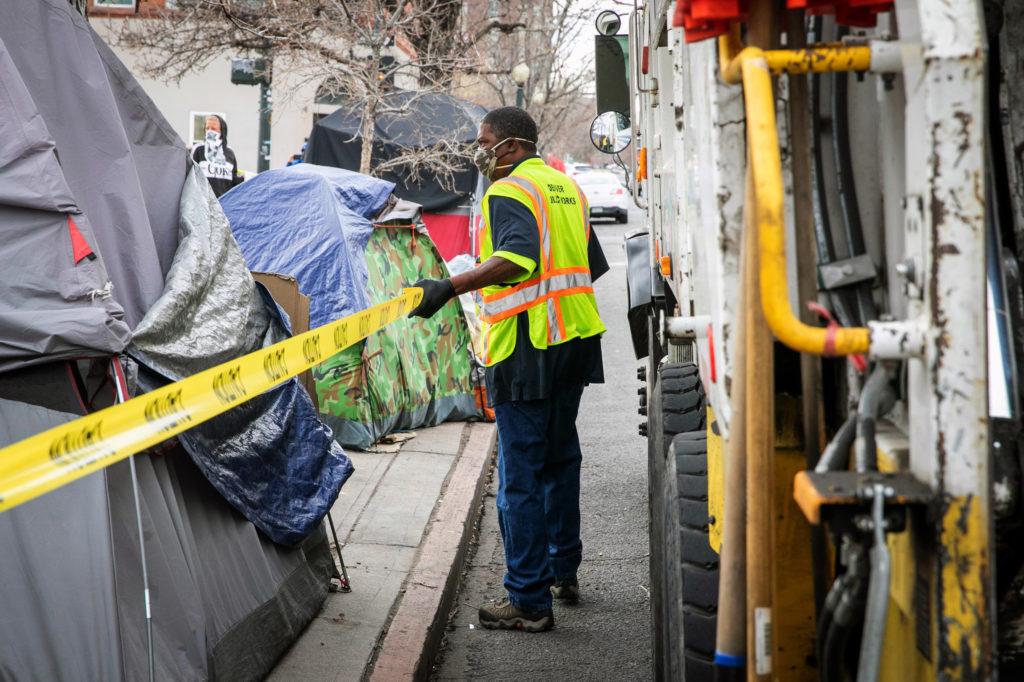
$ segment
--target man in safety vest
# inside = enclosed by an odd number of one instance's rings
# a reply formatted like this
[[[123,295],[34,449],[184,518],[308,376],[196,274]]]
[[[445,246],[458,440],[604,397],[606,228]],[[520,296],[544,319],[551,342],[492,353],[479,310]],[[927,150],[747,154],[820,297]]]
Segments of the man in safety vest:
[[[479,267],[448,280],[422,280],[423,301],[411,314],[429,318],[455,295],[482,289],[487,392],[496,414],[499,441],[497,510],[507,567],[504,583],[509,598],[481,606],[478,619],[483,627],[538,632],[553,628],[552,597],[571,604],[579,599],[577,572],[582,559],[579,506],[581,453],[575,422],[584,386],[603,381],[600,335],[606,330],[599,317],[592,282],[609,269],[596,237],[591,233],[587,200],[571,178],[545,164],[537,154],[538,127],[524,109],[506,106],[489,112],[481,122],[474,162],[492,182],[482,201],[483,226]]]

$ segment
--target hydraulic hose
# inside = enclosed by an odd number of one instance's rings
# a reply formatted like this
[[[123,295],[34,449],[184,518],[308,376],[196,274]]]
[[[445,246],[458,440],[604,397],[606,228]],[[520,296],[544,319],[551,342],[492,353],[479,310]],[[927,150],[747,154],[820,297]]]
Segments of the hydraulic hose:
[[[823,603],[823,607],[816,623],[816,652],[820,666],[825,659],[824,646],[835,615],[835,611],[841,599],[846,586],[844,579],[848,574],[842,574],[835,579]]]
[[[849,132],[848,101],[848,73],[834,73],[831,93],[832,123],[832,144],[839,202],[842,214],[844,235],[851,257],[866,252],[852,167]],[[848,33],[848,28],[840,26],[837,33],[840,39]]]
[[[833,263],[836,259],[835,247],[831,229],[831,222],[825,185],[825,176],[821,138],[821,84],[822,76],[818,73],[813,73],[810,77],[808,92],[810,108],[810,141],[811,153],[810,158],[812,181],[812,200],[814,223],[819,265]],[[840,323],[844,326],[852,326],[856,323],[846,292],[829,292],[829,299]],[[823,18],[819,15],[812,18],[810,24],[810,38],[812,43],[821,41]]]
[[[855,470],[860,473],[877,470],[876,422],[878,418],[888,413],[895,403],[896,395],[891,383],[893,376],[891,369],[884,363],[879,363],[872,372],[861,393],[857,414],[857,433],[855,445]]]
[[[822,473],[844,469],[848,465],[850,448],[854,441],[857,431],[858,413],[854,412],[849,415],[823,451],[814,472]]]
[[[865,582],[862,576],[845,576],[843,588],[826,633],[822,647],[821,676],[823,682],[840,682],[845,680],[844,669],[847,647],[851,633],[860,622],[864,599]]]
[[[843,225],[843,232],[849,258],[864,254],[866,250],[853,169],[850,144],[848,97],[849,73],[837,72],[832,75],[831,107],[832,111],[832,133],[831,138],[835,167],[837,190]],[[870,285],[862,284],[856,287],[856,297],[859,308],[856,323],[862,324],[877,317],[874,301],[871,296]],[[848,28],[839,26],[837,37],[840,39],[848,33]]]
[[[820,141],[821,133],[820,93],[821,85],[821,75],[815,74],[811,76],[809,89],[811,129],[810,142],[812,152],[811,159],[813,181],[812,186],[812,200],[815,232],[819,263],[829,263],[835,260],[835,249],[831,233],[830,218],[828,211],[827,199],[824,187],[825,179]],[[820,22],[820,16],[815,18]]]
[[[871,572],[869,580],[867,601],[858,667],[857,682],[876,682],[878,678],[888,609],[891,571],[891,560],[885,536],[884,504],[885,500],[885,485],[875,483],[873,487],[872,514],[874,543],[870,551]]]
[[[824,637],[819,639],[821,654],[820,670],[822,682],[841,682],[846,680],[844,670],[846,659],[846,652],[850,636],[862,622],[867,584],[867,580],[864,550],[860,544],[854,544],[851,549],[846,572],[836,580],[841,582],[841,588],[832,610],[832,615]]]

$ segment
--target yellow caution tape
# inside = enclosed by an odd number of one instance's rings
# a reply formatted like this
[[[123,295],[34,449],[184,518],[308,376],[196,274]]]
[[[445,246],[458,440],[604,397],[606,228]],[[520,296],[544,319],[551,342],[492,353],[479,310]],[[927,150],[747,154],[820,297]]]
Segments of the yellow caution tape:
[[[129,400],[40,433],[0,450],[0,513],[144,450],[253,398],[299,374],[393,322],[415,308],[423,296],[420,288],[406,288],[401,295],[383,303]]]

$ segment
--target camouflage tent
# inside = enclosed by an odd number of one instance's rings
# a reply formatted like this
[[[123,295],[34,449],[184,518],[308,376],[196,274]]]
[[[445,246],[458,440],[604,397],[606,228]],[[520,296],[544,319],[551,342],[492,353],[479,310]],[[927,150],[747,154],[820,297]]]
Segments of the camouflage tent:
[[[322,419],[333,428],[337,440],[346,445],[365,448],[391,431],[436,425],[446,420],[478,417],[471,377],[471,336],[458,302],[453,300],[430,320],[403,319],[369,338],[362,346],[353,347],[329,359],[314,370]],[[402,288],[424,277],[438,278],[449,276],[445,265],[420,218],[419,206],[403,201],[375,224],[365,251],[371,305],[397,295]]]
[[[394,199],[392,183],[349,171],[306,163],[264,172],[220,198],[250,270],[293,276],[302,293],[310,298],[310,325],[315,327],[390,298],[423,277],[447,277],[445,265],[422,224],[420,205]],[[344,445],[364,449],[394,430],[418,428],[478,416],[471,379],[470,332],[458,304],[453,302],[430,320],[399,320],[365,341],[333,357],[314,370],[321,419],[333,429],[336,441]]]

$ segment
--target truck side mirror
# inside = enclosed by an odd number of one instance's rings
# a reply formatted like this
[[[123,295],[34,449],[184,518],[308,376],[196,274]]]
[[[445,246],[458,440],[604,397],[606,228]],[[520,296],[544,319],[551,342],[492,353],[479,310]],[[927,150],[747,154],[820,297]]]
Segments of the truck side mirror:
[[[595,26],[599,34],[607,36],[613,36],[617,34],[621,26],[621,19],[615,11],[611,10],[603,10],[598,15],[595,21]]]
[[[595,89],[597,112],[630,112],[628,56],[628,36],[610,35],[595,35]],[[606,21],[604,25],[605,30],[610,30],[613,24]]]
[[[606,111],[595,118],[592,124],[590,133],[592,142],[597,149],[603,153],[610,154],[617,154],[621,152],[630,144],[632,133],[629,120],[624,114],[614,111]]]

